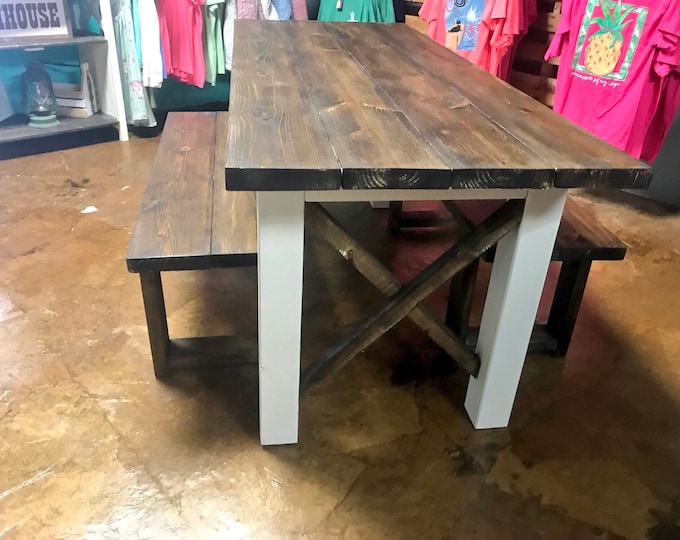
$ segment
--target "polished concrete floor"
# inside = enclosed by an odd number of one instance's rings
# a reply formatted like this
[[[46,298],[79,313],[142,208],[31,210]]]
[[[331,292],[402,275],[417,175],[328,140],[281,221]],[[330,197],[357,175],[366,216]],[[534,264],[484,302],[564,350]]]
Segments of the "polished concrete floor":
[[[528,358],[509,429],[473,431],[462,406],[467,377],[444,364],[436,347],[416,328],[403,322],[301,402],[300,444],[263,450],[258,443],[256,366],[178,374],[162,384],[154,379],[137,276],[126,272],[125,252],[157,141],[137,138],[128,144],[113,143],[0,162],[0,538],[280,538],[679,539],[680,527],[680,215],[621,195],[614,201],[593,193],[578,195],[630,248],[624,262],[595,263],[569,354],[563,360],[535,354]],[[382,302],[380,295],[319,240],[307,236],[303,356],[308,363]],[[256,328],[256,276],[252,268],[205,273],[174,273],[165,279],[171,333],[177,336],[251,331]],[[413,275],[454,238],[453,231],[415,231],[392,239],[385,231],[385,212],[351,204],[333,210],[403,278]],[[441,314],[445,297],[437,293],[429,303]]]

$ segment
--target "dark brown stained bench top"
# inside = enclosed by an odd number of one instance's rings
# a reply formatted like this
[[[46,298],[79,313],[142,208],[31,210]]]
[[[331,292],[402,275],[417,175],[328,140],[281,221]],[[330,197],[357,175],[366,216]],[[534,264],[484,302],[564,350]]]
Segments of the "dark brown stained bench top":
[[[169,113],[161,138],[154,163],[143,197],[140,211],[129,244],[127,256],[128,270],[133,272],[202,269],[225,266],[245,266],[255,264],[257,251],[256,232],[255,193],[227,192],[224,188],[224,153],[228,112]]]
[[[568,196],[565,206],[553,253],[553,260],[587,259],[596,260],[623,260],[626,253],[626,246],[613,234],[598,222],[596,218],[587,212],[585,207],[572,198]],[[455,205],[464,217],[473,225],[477,225],[501,205],[503,201],[456,201]],[[484,256],[484,260],[493,260],[494,250],[490,249]]]
[[[226,166],[228,190],[287,190],[377,188],[449,188],[646,187],[651,179],[652,169],[590,134],[539,103],[405,25],[240,20],[236,22]]]

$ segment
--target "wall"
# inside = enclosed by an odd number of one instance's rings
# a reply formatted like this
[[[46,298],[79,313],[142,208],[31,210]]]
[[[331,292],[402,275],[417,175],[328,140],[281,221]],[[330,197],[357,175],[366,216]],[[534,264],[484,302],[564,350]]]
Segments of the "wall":
[[[680,208],[680,109],[677,114],[658,157],[654,164],[655,174],[649,189],[641,194],[650,198],[667,203]]]

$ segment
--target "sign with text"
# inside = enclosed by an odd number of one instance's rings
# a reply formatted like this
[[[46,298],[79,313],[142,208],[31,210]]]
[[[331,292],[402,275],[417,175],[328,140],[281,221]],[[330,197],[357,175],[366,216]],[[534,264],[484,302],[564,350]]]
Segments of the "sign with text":
[[[43,1],[21,0],[0,0],[0,41],[6,41],[19,40],[24,38],[43,39],[47,40],[66,37],[70,37],[70,26],[64,0],[47,0]]]

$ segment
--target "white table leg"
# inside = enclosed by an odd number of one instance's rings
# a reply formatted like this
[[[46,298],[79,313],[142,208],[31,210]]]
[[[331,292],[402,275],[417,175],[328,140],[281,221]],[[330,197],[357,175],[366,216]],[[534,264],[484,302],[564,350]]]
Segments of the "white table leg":
[[[526,354],[566,197],[566,190],[553,189],[542,191],[530,191],[527,198],[522,221],[518,227],[498,243],[480,329],[477,351],[481,359],[481,369],[478,378],[470,377],[465,403],[465,407],[476,429],[506,427],[509,421]]]
[[[263,445],[290,444],[298,441],[299,386],[300,374],[300,347],[302,303],[304,232],[304,192],[257,192],[258,257],[259,401],[260,438]]]

